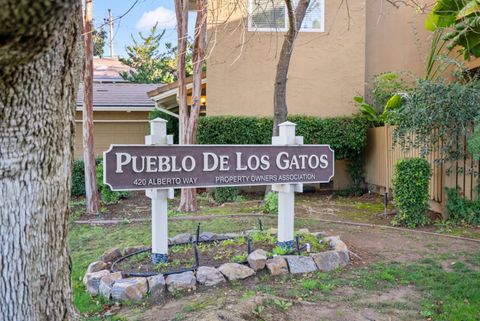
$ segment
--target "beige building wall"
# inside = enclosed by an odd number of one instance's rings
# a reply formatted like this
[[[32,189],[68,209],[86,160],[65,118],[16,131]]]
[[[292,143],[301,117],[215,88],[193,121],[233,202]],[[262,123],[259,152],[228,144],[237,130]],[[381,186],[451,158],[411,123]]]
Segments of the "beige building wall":
[[[344,5],[339,8],[340,1],[325,0],[325,32],[301,32],[297,38],[290,66],[287,89],[287,102],[290,114],[303,114],[321,116],[348,115],[357,112],[351,98],[358,93],[363,94],[365,75],[365,0],[349,1],[349,12]],[[284,32],[248,32],[247,27],[247,12],[229,8],[224,0],[211,1],[208,39],[210,48],[207,64],[208,91],[207,96],[207,115],[252,115],[267,116],[273,114],[273,92],[275,73],[278,56],[284,36]],[[226,23],[223,22],[233,9],[234,13]],[[248,9],[248,1],[244,0],[244,7]],[[215,6],[223,8],[220,14]]]
[[[108,112],[94,111],[94,153],[96,157],[102,156],[104,151],[108,150],[110,144],[144,144],[144,138],[149,132],[148,112],[128,112],[122,111]],[[81,112],[76,112],[75,143],[74,158],[83,158],[82,123],[82,117]]]
[[[431,42],[431,33],[425,29],[424,25],[426,14],[415,10],[414,8],[403,5],[399,3],[399,8],[396,8],[384,0],[368,0],[366,14],[366,65],[365,80],[368,84],[377,75],[381,73],[388,72],[408,71],[417,77],[421,77],[424,75],[426,58]]]

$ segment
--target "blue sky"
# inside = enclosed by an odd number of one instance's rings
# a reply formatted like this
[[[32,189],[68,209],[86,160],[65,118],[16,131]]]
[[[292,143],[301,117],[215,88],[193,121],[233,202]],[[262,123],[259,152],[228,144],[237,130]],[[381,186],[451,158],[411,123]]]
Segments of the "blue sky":
[[[160,48],[162,51],[165,42],[171,42],[176,44],[176,24],[173,0],[168,1],[164,0],[138,0],[133,9],[122,18],[114,21],[113,36],[114,34],[114,51],[115,55],[122,56],[126,56],[125,47],[132,43],[131,38],[132,33],[138,39],[138,31],[148,35],[149,28],[154,25],[158,20],[159,29],[166,29],[164,40]],[[112,15],[114,19],[122,15],[134,4],[135,0],[93,0],[93,11],[94,25],[98,26],[104,23],[104,19],[108,17],[108,9],[112,9]],[[189,15],[189,30],[192,30],[194,25],[194,15]],[[108,39],[104,54],[105,56],[109,56]],[[108,32],[107,24],[104,29]]]

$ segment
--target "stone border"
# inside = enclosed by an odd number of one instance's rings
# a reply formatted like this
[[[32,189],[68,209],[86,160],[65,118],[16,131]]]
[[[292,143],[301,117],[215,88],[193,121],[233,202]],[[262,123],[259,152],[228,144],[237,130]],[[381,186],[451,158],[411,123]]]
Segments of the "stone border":
[[[118,302],[140,302],[148,293],[152,297],[162,297],[166,292],[195,291],[198,284],[209,287],[219,285],[228,281],[242,280],[254,275],[259,271],[266,269],[272,275],[300,274],[309,273],[317,271],[328,272],[348,265],[350,259],[348,247],[338,236],[325,237],[323,232],[310,232],[306,229],[301,229],[299,233],[308,233],[328,242],[329,250],[324,252],[312,253],[308,256],[292,255],[267,257],[267,252],[259,248],[249,254],[247,260],[248,264],[230,263],[225,263],[217,267],[200,266],[196,270],[166,275],[160,274],[148,277],[132,277],[124,278],[121,272],[113,272],[109,270],[113,262],[124,256],[147,249],[143,246],[126,248],[123,253],[117,248],[106,252],[101,256],[99,261],[92,262],[88,267],[83,280],[87,291],[93,296],[101,296],[106,299]],[[245,235],[236,233],[222,234],[216,234],[209,232],[200,233],[200,240],[220,240]],[[192,237],[187,232],[176,236],[169,241],[173,244],[180,244],[191,241]],[[271,229],[273,235],[276,229]]]

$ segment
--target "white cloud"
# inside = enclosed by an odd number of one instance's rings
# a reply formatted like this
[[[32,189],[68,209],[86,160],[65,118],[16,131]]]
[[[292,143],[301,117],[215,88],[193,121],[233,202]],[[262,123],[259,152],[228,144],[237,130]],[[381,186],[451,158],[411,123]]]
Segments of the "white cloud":
[[[154,26],[158,21],[158,28],[171,28],[176,26],[176,19],[175,12],[164,7],[160,6],[154,10],[145,12],[137,23],[136,28],[140,30],[147,30]]]

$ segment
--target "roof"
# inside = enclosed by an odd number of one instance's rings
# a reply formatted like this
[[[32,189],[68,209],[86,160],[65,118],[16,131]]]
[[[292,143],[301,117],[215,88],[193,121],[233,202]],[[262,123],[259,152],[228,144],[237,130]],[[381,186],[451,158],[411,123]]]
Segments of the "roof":
[[[127,109],[140,110],[149,110],[155,107],[155,103],[148,97],[147,92],[152,90],[158,87],[158,84],[117,83],[107,83],[93,82],[93,101],[94,109],[111,110]],[[78,90],[76,103],[78,109],[83,105],[83,84],[81,83]]]
[[[97,81],[109,81],[124,82],[123,78],[119,74],[120,72],[129,71],[133,69],[128,66],[123,64],[118,58],[102,58],[94,57],[93,61],[94,65],[94,79]]]
[[[162,94],[177,89],[178,85],[178,81],[176,81],[172,83],[167,85],[163,85],[155,89],[150,91],[147,93],[150,98],[161,95]],[[190,76],[185,79],[186,81],[187,86],[193,82],[193,76]],[[202,84],[205,83],[206,77],[206,73],[202,71]],[[175,90],[175,93],[176,95],[176,91]]]

